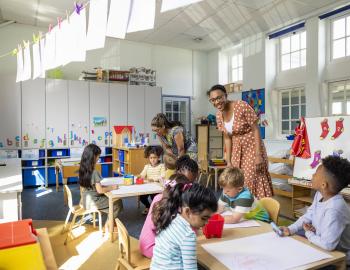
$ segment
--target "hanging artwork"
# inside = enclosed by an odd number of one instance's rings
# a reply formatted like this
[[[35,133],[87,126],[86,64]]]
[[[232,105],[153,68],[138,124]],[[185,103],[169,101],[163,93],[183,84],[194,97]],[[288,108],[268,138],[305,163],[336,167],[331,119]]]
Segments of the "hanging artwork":
[[[267,122],[265,118],[265,90],[263,87],[262,89],[252,90],[242,92],[242,100],[247,102],[254,110],[259,118],[259,123],[261,134],[262,139],[265,139],[265,127],[267,124]]]
[[[93,117],[93,125],[94,127],[98,127],[107,126],[107,118],[105,117]]]

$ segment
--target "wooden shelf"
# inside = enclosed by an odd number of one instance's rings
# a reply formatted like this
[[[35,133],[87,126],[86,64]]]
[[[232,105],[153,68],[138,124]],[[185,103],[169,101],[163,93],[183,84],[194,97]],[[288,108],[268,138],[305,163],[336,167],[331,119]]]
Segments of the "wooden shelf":
[[[309,196],[303,196],[301,197],[294,197],[293,199],[295,200],[304,202],[312,204],[313,200],[313,198]]]
[[[288,191],[281,190],[279,189],[273,188],[275,196],[276,195],[287,197],[292,198],[292,192]]]

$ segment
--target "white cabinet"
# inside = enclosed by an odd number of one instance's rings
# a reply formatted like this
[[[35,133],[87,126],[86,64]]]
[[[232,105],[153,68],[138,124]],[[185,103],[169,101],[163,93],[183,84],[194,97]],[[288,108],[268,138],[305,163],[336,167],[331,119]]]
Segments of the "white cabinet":
[[[160,87],[154,87],[146,86],[145,89],[145,114],[144,118],[145,132],[149,134],[149,143],[152,144],[160,144],[159,140],[154,135],[151,128],[151,122],[154,117],[159,113],[162,111],[161,105],[161,101],[162,91]]]
[[[128,121],[128,125],[130,125],[134,127],[135,131],[136,134],[143,133],[144,133],[145,129],[145,88],[144,86],[130,85],[128,87]]]

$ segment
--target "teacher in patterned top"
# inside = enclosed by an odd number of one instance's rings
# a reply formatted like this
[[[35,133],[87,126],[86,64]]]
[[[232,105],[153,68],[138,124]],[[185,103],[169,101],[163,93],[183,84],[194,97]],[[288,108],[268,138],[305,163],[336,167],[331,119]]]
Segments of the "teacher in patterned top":
[[[166,165],[167,169],[175,169],[175,163],[178,158],[186,154],[192,159],[197,160],[197,146],[195,142],[191,137],[185,130],[183,126],[180,122],[176,121],[169,121],[166,116],[162,113],[158,113],[153,119],[151,123],[152,131],[156,133],[161,143],[165,153],[163,157],[164,161]]]
[[[258,124],[258,118],[252,107],[244,101],[232,101],[227,99],[227,93],[225,87],[221,85],[214,85],[207,93],[210,103],[218,110],[216,114],[218,129],[224,133],[224,141],[226,154],[225,157],[228,167],[237,167],[243,170],[245,181],[245,186],[248,187],[255,197],[260,198],[273,196],[272,182],[268,170],[268,161],[265,147],[260,134],[260,130]]]

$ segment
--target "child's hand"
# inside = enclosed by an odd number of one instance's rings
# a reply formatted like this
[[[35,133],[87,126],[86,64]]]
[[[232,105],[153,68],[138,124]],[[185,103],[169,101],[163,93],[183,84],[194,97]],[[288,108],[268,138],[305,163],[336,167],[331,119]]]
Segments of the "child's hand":
[[[282,230],[283,234],[283,236],[290,236],[291,234],[289,228],[284,226],[281,226],[280,229]]]
[[[310,223],[304,223],[303,225],[303,229],[306,231],[304,232],[309,231],[314,232],[315,234],[316,231],[312,224]]]

